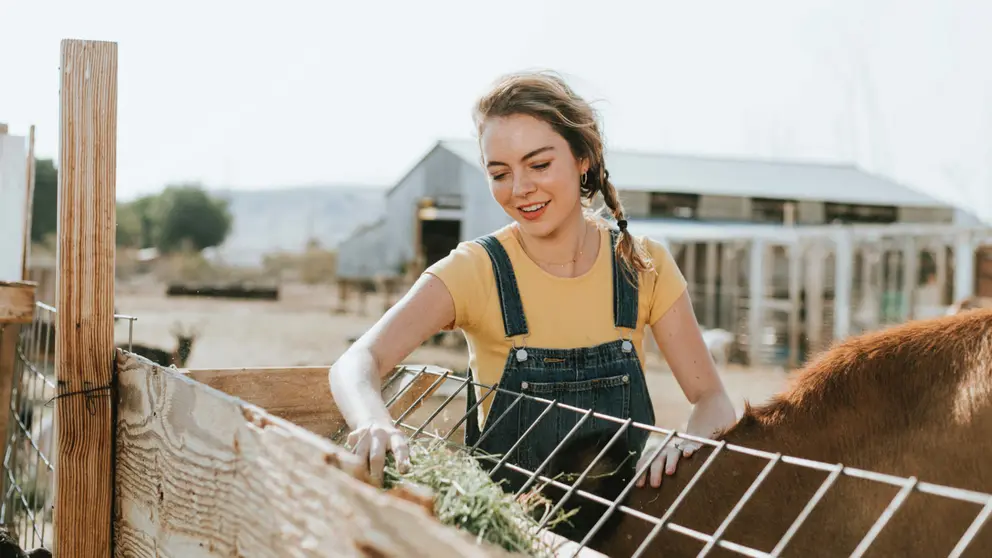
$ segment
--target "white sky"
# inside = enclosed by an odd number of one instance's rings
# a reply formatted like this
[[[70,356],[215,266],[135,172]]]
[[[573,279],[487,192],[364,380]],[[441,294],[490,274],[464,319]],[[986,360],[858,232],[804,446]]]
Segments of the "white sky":
[[[992,216],[992,2],[957,0],[650,1],[506,0],[485,3],[467,0],[377,1],[267,1],[173,0],[169,2],[34,0],[0,0],[0,118],[18,135],[36,124],[38,157],[57,156],[59,41],[66,37],[119,41],[118,194],[123,199],[162,188],[169,181],[198,180],[211,187],[259,188],[334,182],[393,183],[439,138],[471,136],[470,108],[478,95],[504,71],[549,67],[567,75],[581,92],[600,101],[609,147],[700,153],[851,160],[947,200],[963,202]]]

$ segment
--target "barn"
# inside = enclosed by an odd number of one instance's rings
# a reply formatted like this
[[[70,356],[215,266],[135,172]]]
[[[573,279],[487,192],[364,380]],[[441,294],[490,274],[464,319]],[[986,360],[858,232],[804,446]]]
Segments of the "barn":
[[[852,165],[703,156],[616,150],[606,153],[607,167],[628,213],[631,232],[667,243],[688,280],[700,322],[704,327],[725,329],[736,333],[735,355],[741,362],[799,363],[809,352],[823,347],[837,338],[912,318],[941,313],[952,301],[992,287],[979,280],[987,254],[980,247],[990,243],[988,227],[963,223],[962,212],[935,198]],[[387,218],[358,229],[339,246],[338,273],[341,281],[362,281],[377,277],[413,277],[446,254],[459,242],[481,236],[509,222],[508,216],[492,201],[476,141],[455,139],[437,141],[386,194]],[[762,301],[751,313],[751,300]]]

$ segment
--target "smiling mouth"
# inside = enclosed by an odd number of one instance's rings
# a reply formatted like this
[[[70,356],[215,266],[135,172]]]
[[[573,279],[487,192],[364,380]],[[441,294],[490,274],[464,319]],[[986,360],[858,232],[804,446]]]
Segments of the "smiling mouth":
[[[517,207],[519,210],[525,213],[532,213],[540,210],[547,206],[549,202],[544,202],[540,203],[524,206]]]

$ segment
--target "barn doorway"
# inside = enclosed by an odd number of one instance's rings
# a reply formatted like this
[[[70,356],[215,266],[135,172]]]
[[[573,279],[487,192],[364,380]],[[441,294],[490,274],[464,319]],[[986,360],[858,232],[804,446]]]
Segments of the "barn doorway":
[[[434,220],[420,220],[420,234],[421,242],[420,251],[424,258],[425,269],[448,255],[457,245],[460,239],[460,220],[452,219],[438,219]]]

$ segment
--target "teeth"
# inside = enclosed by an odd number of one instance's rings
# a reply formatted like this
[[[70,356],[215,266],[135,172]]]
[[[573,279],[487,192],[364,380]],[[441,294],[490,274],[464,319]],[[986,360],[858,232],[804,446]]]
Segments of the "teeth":
[[[545,202],[540,204],[523,207],[519,208],[524,212],[533,212],[541,209],[545,206],[546,206],[548,202]]]

